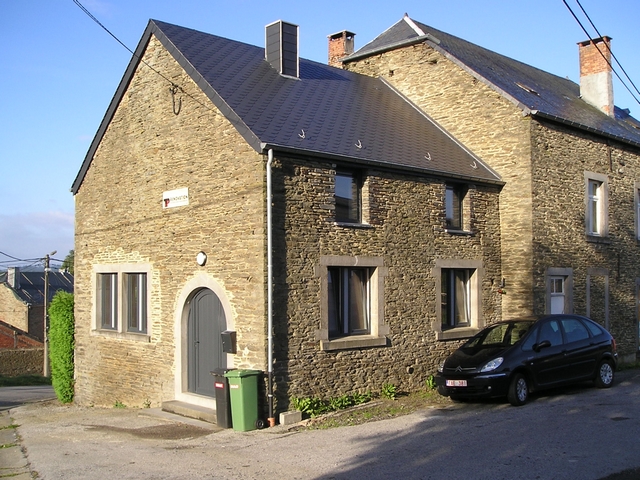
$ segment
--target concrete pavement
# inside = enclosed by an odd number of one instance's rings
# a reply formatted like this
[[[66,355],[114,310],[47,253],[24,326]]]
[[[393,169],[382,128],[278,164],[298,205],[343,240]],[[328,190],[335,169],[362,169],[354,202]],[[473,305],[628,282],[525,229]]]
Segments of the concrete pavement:
[[[619,372],[613,389],[601,390],[588,385],[534,396],[527,406],[515,408],[504,402],[465,403],[422,410],[413,414],[351,427],[309,431],[288,430],[282,427],[249,432],[236,432],[200,422],[188,423],[184,419],[149,409],[113,408],[86,408],[46,402],[25,405],[5,411],[19,426],[16,431],[27,454],[29,472],[43,479],[85,480],[109,478],[173,480],[218,479],[384,479],[388,478],[490,480],[536,479],[540,480],[626,478],[620,472],[636,472],[640,465],[640,371]],[[15,472],[24,476],[23,464],[17,463]]]
[[[17,480],[33,479],[28,461],[23,452],[17,432],[17,426],[12,420],[8,412],[10,408],[28,403],[56,399],[53,387],[46,386],[6,387],[0,387],[0,478],[8,477]]]

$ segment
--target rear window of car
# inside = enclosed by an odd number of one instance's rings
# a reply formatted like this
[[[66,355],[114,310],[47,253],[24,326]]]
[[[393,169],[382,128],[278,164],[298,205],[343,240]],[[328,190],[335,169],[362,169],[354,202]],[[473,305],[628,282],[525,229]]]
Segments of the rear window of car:
[[[593,322],[588,320],[583,320],[584,323],[592,334],[594,336],[602,335],[605,331],[599,325]]]

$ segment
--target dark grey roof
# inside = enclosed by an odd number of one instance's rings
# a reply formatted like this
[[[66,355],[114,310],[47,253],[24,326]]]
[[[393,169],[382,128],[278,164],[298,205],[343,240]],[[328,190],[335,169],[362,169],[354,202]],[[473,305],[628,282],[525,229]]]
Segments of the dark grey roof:
[[[19,271],[20,281],[19,288],[14,289],[7,283],[7,272],[0,272],[0,284],[4,282],[7,287],[12,289],[18,296],[22,300],[26,303],[33,305],[44,305],[44,271],[31,272]],[[69,293],[74,293],[74,276],[67,272],[49,272],[49,302],[58,290],[62,290]]]
[[[615,118],[610,117],[580,98],[580,87],[575,82],[549,73],[479,46],[416,21],[406,16],[372,41],[345,59],[346,62],[417,42],[426,42],[518,105],[526,113],[568,124],[636,146],[640,146],[640,122],[630,116],[628,110],[615,109]]]
[[[280,75],[265,59],[262,48],[167,23],[151,20],[148,25],[72,187],[73,194],[77,192],[99,143],[152,34],[156,37],[253,148],[262,154],[272,147],[275,151],[317,155],[340,160],[422,171],[436,175],[496,183],[501,183],[499,176],[383,80],[358,74],[300,58],[300,79]]]

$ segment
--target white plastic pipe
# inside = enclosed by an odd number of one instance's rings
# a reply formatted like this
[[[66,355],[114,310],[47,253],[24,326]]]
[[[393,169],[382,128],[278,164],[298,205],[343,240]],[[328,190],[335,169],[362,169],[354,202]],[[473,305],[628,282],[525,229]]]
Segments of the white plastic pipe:
[[[268,420],[270,428],[275,426],[275,420],[273,406],[273,336],[272,332],[273,328],[273,311],[272,307],[273,301],[273,286],[272,243],[272,178],[271,171],[273,159],[273,149],[269,149],[266,171],[267,192],[266,196],[267,232],[267,290],[268,341]]]

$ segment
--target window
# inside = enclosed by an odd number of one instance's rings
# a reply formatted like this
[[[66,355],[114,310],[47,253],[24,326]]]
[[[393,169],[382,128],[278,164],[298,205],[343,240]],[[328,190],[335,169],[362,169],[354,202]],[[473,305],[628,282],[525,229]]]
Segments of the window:
[[[94,267],[96,291],[93,313],[94,321],[94,332],[101,335],[120,337],[126,337],[140,341],[142,333],[147,342],[149,301],[148,288],[148,279],[151,271],[149,266],[136,264],[112,265],[98,265]]]
[[[126,305],[127,321],[127,330],[131,332],[142,333],[146,333],[147,315],[147,280],[146,273],[124,273],[125,285]]]
[[[328,269],[329,297],[329,337],[333,338],[355,334],[368,334],[370,330],[370,291],[369,286],[370,270],[366,268],[349,268],[333,267]]]
[[[362,223],[362,184],[360,176],[354,172],[337,171],[335,177],[335,218],[336,222],[353,223]]]
[[[113,273],[102,273],[97,275],[97,289],[98,310],[100,313],[100,328],[117,330],[118,326],[117,303],[118,294],[117,287],[117,274]]]
[[[447,259],[436,259],[433,274],[436,284],[435,292],[437,301],[436,316],[437,320],[434,326],[437,340],[451,340],[471,337],[484,326],[485,320],[482,314],[482,281],[484,270],[481,260]]]
[[[586,195],[585,199],[586,203],[585,222],[586,234],[593,237],[606,237],[608,233],[608,181],[606,176],[598,174],[587,172],[585,176]]]
[[[546,274],[546,298],[545,313],[556,314],[570,314],[573,310],[573,301],[572,297],[573,283],[573,273],[571,268],[560,268],[552,267],[547,269]]]
[[[564,309],[565,305],[564,277],[550,277],[550,298],[551,300],[550,305],[551,309],[550,314],[561,314],[565,313]]]
[[[602,228],[602,209],[603,205],[602,192],[603,188],[602,183],[591,179],[588,184],[589,194],[589,201],[587,221],[588,233],[594,235],[600,235]]]
[[[561,320],[562,325],[564,330],[567,343],[579,341],[589,339],[590,336],[588,332],[586,327],[577,319],[573,318],[567,318]]]
[[[387,346],[388,327],[384,323],[384,279],[387,273],[387,268],[383,266],[382,257],[322,256],[316,270],[316,275],[320,280],[320,327],[316,334],[321,350],[330,350]]]
[[[445,191],[445,208],[446,226],[448,229],[461,230],[463,229],[463,204],[465,197],[465,188],[461,185],[447,185]]]
[[[473,270],[463,269],[441,269],[441,321],[443,329],[454,327],[470,325],[471,311],[471,284],[470,279],[473,273]]]
[[[555,346],[562,345],[563,343],[562,333],[560,329],[559,323],[555,319],[545,323],[541,327],[539,337],[539,342],[547,340],[551,343],[551,346]]]

